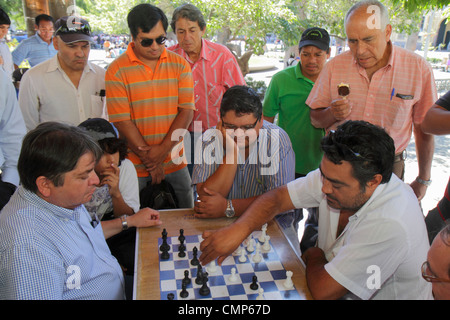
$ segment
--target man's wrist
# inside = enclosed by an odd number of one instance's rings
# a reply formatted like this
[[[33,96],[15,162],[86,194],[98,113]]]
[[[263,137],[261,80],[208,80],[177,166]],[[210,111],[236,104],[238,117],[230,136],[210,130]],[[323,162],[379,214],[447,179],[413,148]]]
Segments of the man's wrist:
[[[431,179],[427,180],[425,180],[421,178],[418,175],[415,180],[416,181],[419,183],[428,187],[431,185],[432,181]]]

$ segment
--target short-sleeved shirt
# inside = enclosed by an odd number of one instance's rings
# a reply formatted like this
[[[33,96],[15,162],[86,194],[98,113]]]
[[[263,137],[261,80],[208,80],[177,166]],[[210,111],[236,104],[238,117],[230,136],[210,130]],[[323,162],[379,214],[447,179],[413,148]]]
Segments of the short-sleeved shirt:
[[[329,207],[322,191],[322,176],[319,168],[306,176],[291,182],[287,186],[290,197],[296,208],[313,207],[319,207],[318,238],[318,247],[322,249],[328,262],[324,267],[331,277],[351,292],[344,297],[354,299],[411,300],[432,299],[431,284],[425,281],[421,275],[421,265],[426,260],[429,247],[428,236],[422,213],[414,193],[411,188],[393,174],[389,182],[379,185],[366,203],[353,215],[348,219],[348,223],[340,235],[336,236],[339,220],[340,210]]]
[[[36,34],[26,39],[22,40],[12,53],[14,63],[18,66],[26,59],[29,63],[31,67],[33,67],[38,64],[49,59],[55,55],[56,55],[57,51],[54,47],[53,43],[53,39],[49,44],[42,40],[39,35]]]
[[[294,154],[289,137],[284,130],[271,123],[264,121],[262,127],[259,132],[258,140],[250,150],[248,158],[239,162],[233,183],[228,196],[229,199],[244,199],[259,195],[283,185],[293,180],[295,175],[294,168]],[[202,156],[201,163],[195,163],[192,176],[192,184],[195,185],[206,181],[219,167],[223,159],[223,147],[218,141],[221,134],[219,130],[212,128],[203,133],[201,153]]]
[[[339,54],[328,62],[320,74],[306,102],[312,109],[325,108],[329,107],[332,101],[339,98],[338,91],[338,84],[345,83],[350,86],[350,93],[347,98],[352,104],[352,110],[349,116],[344,120],[336,123],[327,129],[333,129],[346,120],[363,120],[384,128],[393,139],[395,144],[396,153],[403,151],[409,143],[412,132],[413,123],[421,124],[429,108],[433,105],[437,98],[436,88],[432,69],[425,59],[414,53],[391,44],[392,49],[388,64],[374,73],[370,81],[367,75],[366,70],[360,66],[349,51]]]
[[[178,114],[178,108],[195,110],[193,91],[193,83],[191,69],[186,60],[180,56],[166,49],[162,53],[155,68],[155,72],[138,59],[133,50],[134,44],[130,43],[126,51],[110,64],[106,73],[106,86],[107,106],[110,122],[117,122],[130,120],[135,124],[148,145],[158,144],[162,142]],[[185,167],[187,162],[185,158],[182,140],[172,150],[178,150],[172,159],[172,151],[164,161],[165,175],[177,171]],[[147,177],[148,173],[137,155],[130,150],[128,157],[135,165],[138,177]]]
[[[437,100],[435,104],[440,106],[444,108],[449,111],[450,111],[450,91],[448,91],[448,92]]]
[[[14,66],[11,52],[8,45],[6,43],[5,39],[0,39],[0,56],[2,57],[3,61],[3,65],[0,65],[5,72],[7,73],[8,77],[12,79],[12,74],[14,70]]]
[[[296,158],[295,172],[305,175],[309,172],[318,168],[323,155],[320,145],[320,141],[324,135],[324,130],[316,128],[311,124],[310,115],[310,108],[304,103],[315,83],[303,75],[301,69],[301,64],[296,64],[298,65],[289,67],[275,74],[272,79],[266,92],[263,105],[263,112],[264,116],[273,117],[279,113],[278,125],[286,131],[290,138]]]
[[[219,110],[223,95],[227,89],[235,85],[245,85],[245,81],[235,57],[227,47],[202,38],[202,48],[199,59],[195,62],[191,61],[185,51],[177,44],[168,48],[185,58],[189,63],[192,70],[194,81],[194,85],[195,103],[196,109],[194,113],[193,123],[189,126],[189,131],[194,131],[194,121],[201,121],[202,131],[217,125],[218,120],[220,116]]]

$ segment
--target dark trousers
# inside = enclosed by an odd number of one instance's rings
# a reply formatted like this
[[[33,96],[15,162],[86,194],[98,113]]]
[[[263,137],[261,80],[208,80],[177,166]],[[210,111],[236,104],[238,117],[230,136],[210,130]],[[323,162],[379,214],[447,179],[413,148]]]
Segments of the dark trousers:
[[[7,204],[11,196],[12,196],[16,189],[16,186],[10,183],[2,181],[1,178],[1,174],[0,177],[0,210]]]

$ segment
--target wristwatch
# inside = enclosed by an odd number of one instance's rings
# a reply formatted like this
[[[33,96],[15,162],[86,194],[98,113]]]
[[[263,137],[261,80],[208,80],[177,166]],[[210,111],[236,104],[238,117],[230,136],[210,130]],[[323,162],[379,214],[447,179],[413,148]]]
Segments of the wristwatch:
[[[128,215],[123,215],[120,217],[122,224],[122,230],[126,230],[128,229],[127,216]]]
[[[427,187],[430,186],[432,181],[430,180],[424,180],[418,177],[416,177],[416,181],[421,184],[427,186]]]
[[[235,212],[233,207],[231,199],[228,199],[227,202],[227,207],[225,211],[225,213],[226,217],[231,218],[235,216]]]

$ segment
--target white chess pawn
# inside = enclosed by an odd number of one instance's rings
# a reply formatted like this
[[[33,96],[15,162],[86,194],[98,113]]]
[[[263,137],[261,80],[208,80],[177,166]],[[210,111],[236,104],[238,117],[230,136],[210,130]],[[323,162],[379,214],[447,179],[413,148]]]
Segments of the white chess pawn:
[[[231,270],[231,274],[228,279],[229,279],[229,281],[234,283],[239,281],[238,280],[238,279],[236,275],[236,268],[233,267]]]
[[[261,233],[258,239],[262,244],[265,240],[267,228],[267,223],[262,226]]]
[[[256,300],[264,300],[264,295],[263,297],[264,289],[260,287],[258,291],[258,297],[257,295]]]
[[[254,239],[250,239],[249,243],[248,241],[247,250],[249,252],[253,252],[254,250],[254,244],[255,240]]]
[[[244,247],[248,247],[247,246],[252,238],[252,234],[250,234],[243,242]]]
[[[246,253],[245,250],[241,250],[241,254],[238,260],[239,260],[239,262],[243,263],[247,261]]]
[[[215,260],[211,261],[207,268],[206,268],[208,273],[212,274],[216,272],[217,270],[217,268]]]
[[[242,250],[242,246],[239,246],[234,252],[235,255],[240,255]]]
[[[293,272],[291,271],[286,271],[286,279],[283,284],[286,289],[293,289],[294,287],[294,285],[291,278],[292,278]]]
[[[270,240],[270,236],[267,235],[266,234],[264,243],[262,247],[263,252],[269,252],[271,250],[271,246],[269,240]]]
[[[256,245],[256,248],[255,253],[252,258],[252,260],[254,263],[258,263],[261,262],[262,258],[261,254],[260,253],[260,246],[259,241]]]

